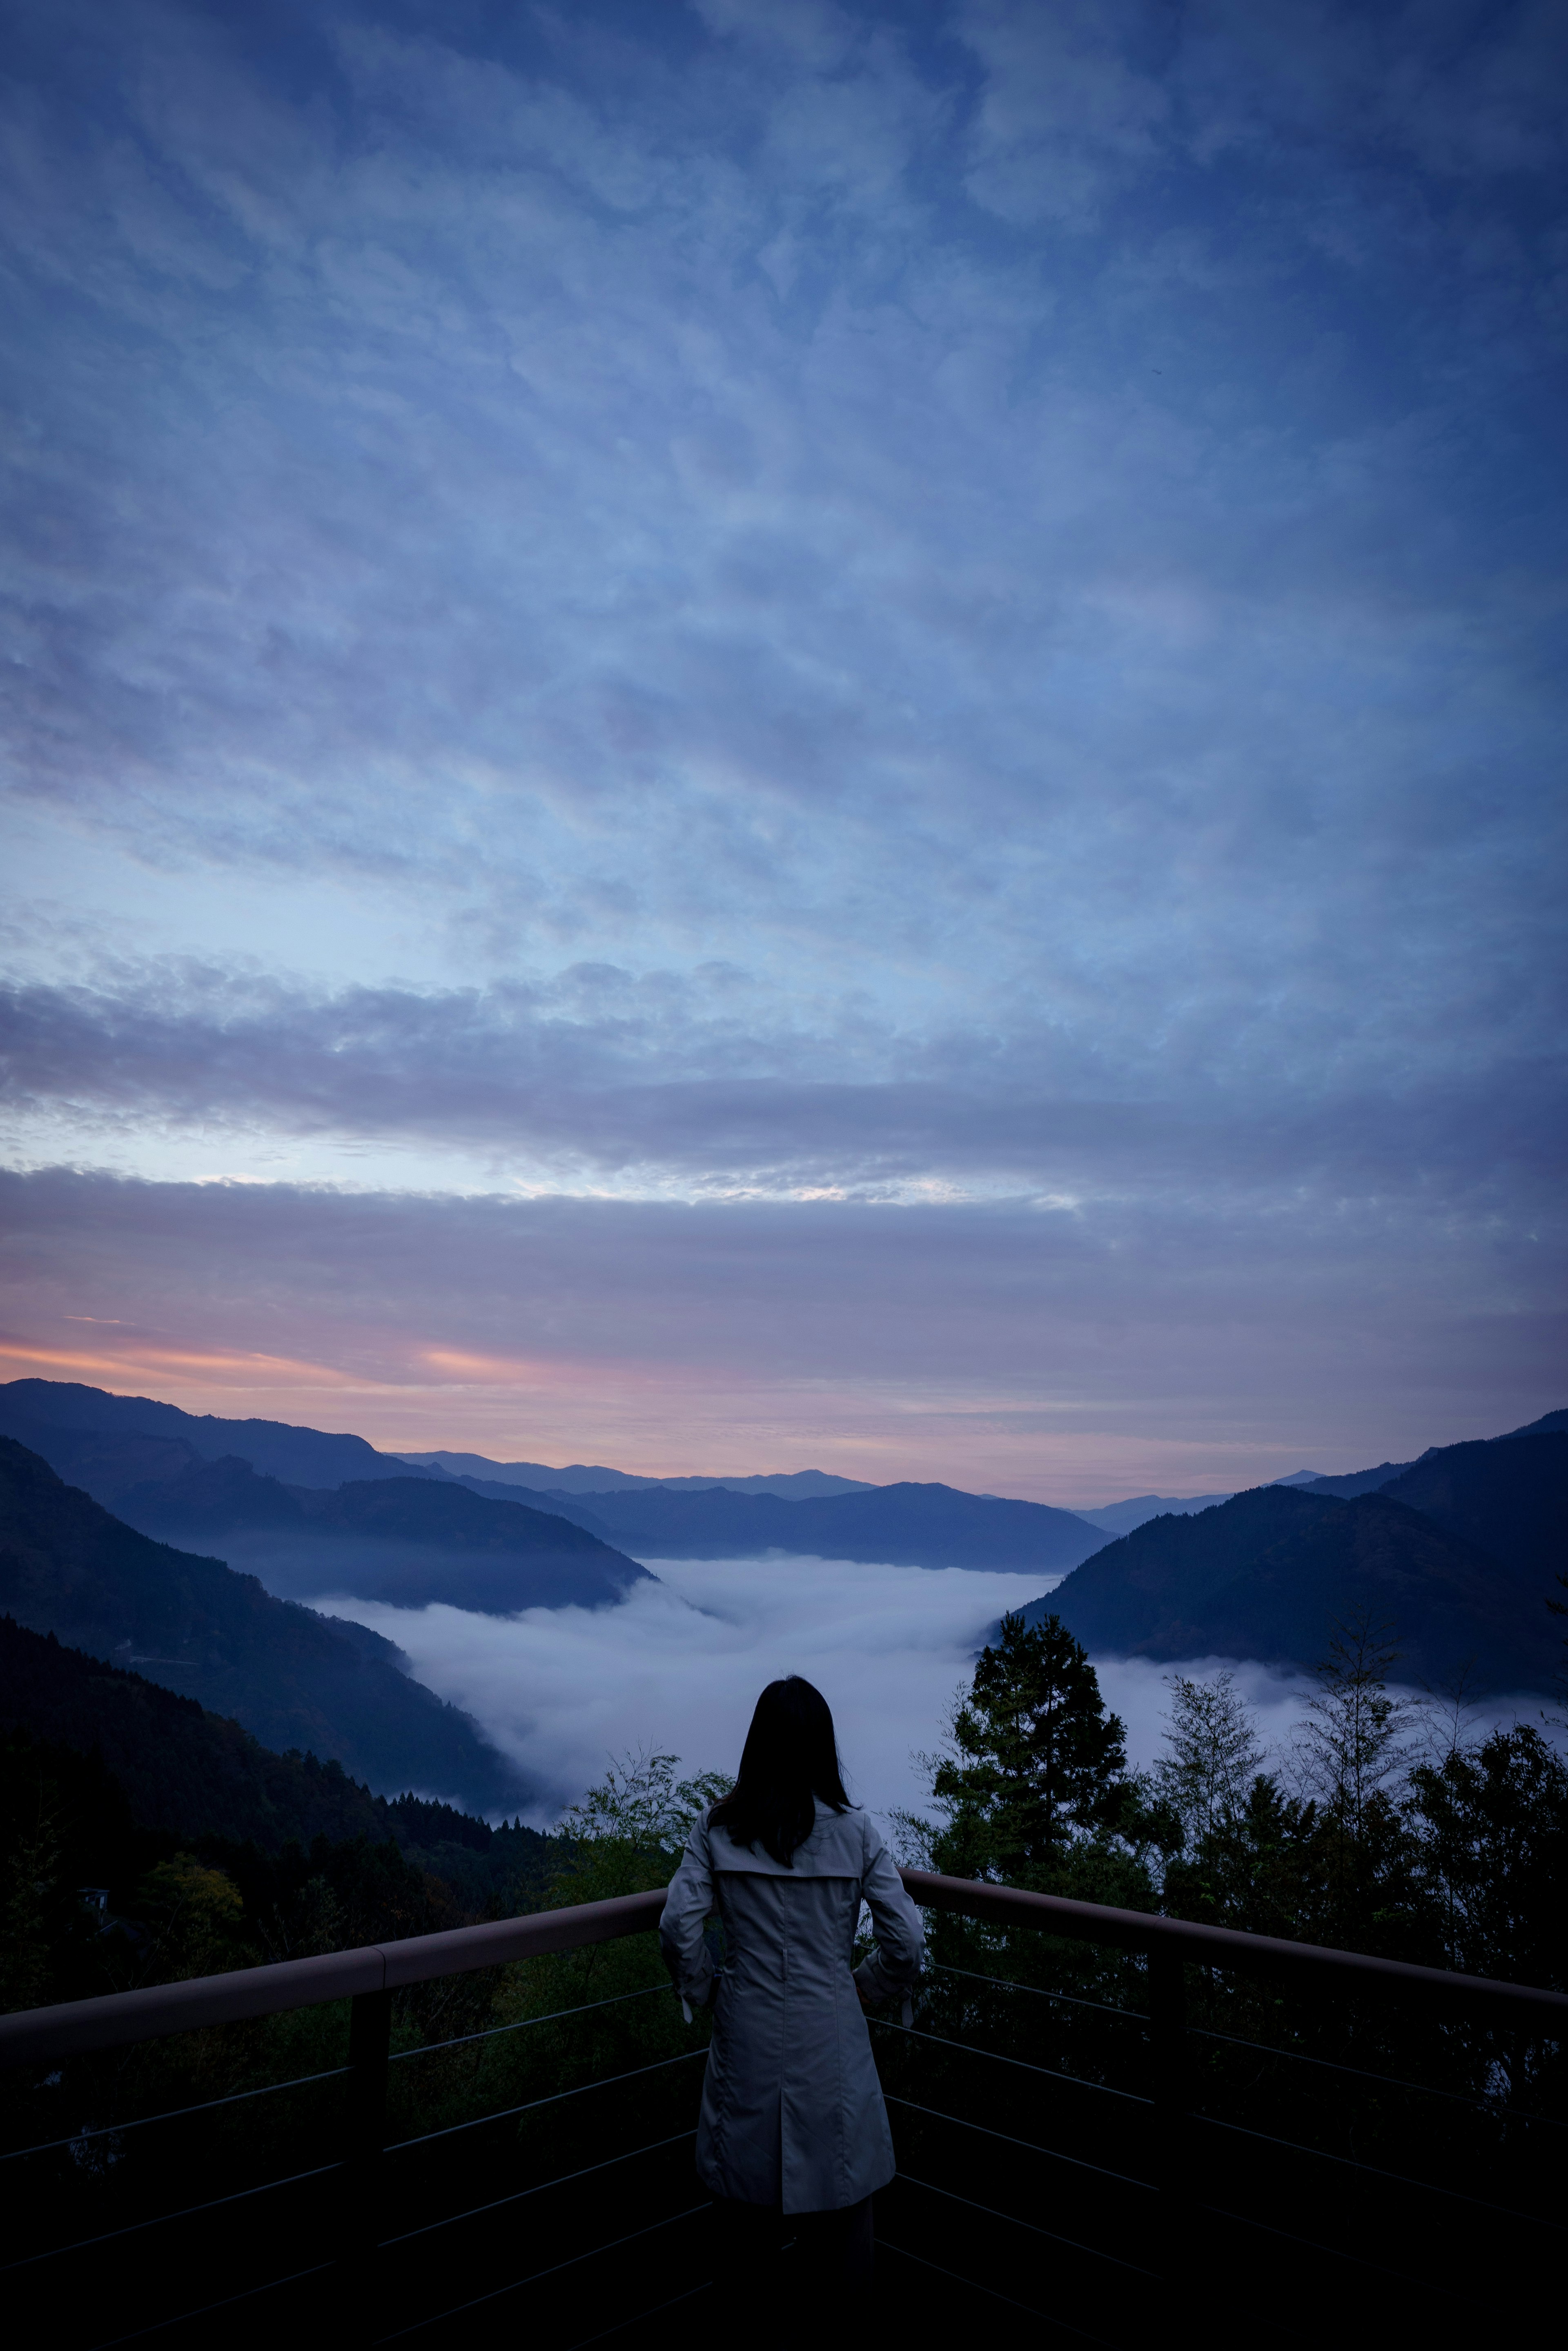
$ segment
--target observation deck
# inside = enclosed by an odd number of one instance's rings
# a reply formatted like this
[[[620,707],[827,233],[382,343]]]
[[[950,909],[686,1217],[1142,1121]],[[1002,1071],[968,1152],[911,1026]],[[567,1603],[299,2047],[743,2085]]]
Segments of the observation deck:
[[[1564,2272],[1562,2187],[1568,2121],[1568,1995],[908,1870],[908,1892],[930,1911],[934,1960],[911,2022],[873,2021],[899,2172],[877,2200],[879,2317],[919,2346],[959,2323],[1028,2324],[1031,2339],[1139,2346],[1181,2314],[1284,2344],[1393,2331],[1456,2345],[1557,2302]],[[683,2023],[653,1940],[660,1890],[581,1907],[0,2017],[10,2120],[1,2159],[7,2296],[61,2346],[308,2339],[455,2346],[497,2325],[542,2326],[561,2348],[714,2324],[709,2209],[691,2166],[707,2021]]]

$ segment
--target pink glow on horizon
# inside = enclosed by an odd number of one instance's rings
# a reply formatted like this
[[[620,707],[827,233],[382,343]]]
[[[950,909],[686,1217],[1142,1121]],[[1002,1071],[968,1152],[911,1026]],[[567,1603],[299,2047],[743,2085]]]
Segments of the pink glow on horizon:
[[[599,1462],[642,1475],[738,1475],[815,1468],[879,1484],[909,1479],[1088,1509],[1140,1490],[1185,1495],[1260,1483],[1304,1466],[1298,1447],[1151,1437],[1093,1430],[1025,1437],[985,1426],[986,1409],[957,1396],[915,1403],[860,1382],[837,1394],[691,1366],[500,1357],[449,1347],[389,1348],[375,1372],[360,1364],[314,1362],[236,1349],[195,1349],[142,1343],[78,1350],[0,1342],[6,1375],[83,1382],[228,1418],[258,1417],[350,1430],[385,1452],[473,1451],[500,1461]]]

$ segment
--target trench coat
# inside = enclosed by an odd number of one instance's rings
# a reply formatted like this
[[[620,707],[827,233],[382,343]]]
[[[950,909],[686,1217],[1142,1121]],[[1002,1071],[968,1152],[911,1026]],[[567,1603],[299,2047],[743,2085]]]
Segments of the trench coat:
[[[856,1985],[877,2006],[915,1982],[925,1955],[921,1922],[878,1829],[861,1810],[836,1814],[818,1799],[816,1825],[785,1868],[761,1849],[738,1847],[723,1826],[694,1828],[659,1923],[662,1950],[682,1999],[694,2005],[713,2002],[714,2019],[696,2142],[697,2176],[713,2195],[794,2213],[835,2210],[858,2202],[892,2180],[895,2167],[888,2120]],[[862,1897],[871,1909],[875,1949],[852,1975],[851,1962]],[[725,1960],[717,1969],[703,1930],[715,1909],[724,1924]]]

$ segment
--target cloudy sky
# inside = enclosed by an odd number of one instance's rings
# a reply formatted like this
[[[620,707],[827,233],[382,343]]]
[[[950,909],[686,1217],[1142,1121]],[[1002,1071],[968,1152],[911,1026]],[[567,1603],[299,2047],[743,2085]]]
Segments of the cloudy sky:
[[[659,5],[12,0],[4,37],[6,1163],[5,1366],[421,1444],[661,1470],[833,1468],[1090,1502],[1362,1464],[1511,1426],[1565,1401],[1561,1203],[1567,19],[1548,2],[832,5],[816,0],[659,0]]]

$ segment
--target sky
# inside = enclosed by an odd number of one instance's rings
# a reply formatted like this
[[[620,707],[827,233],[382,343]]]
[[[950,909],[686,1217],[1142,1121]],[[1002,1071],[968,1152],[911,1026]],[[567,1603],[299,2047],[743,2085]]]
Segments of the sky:
[[[3,1372],[358,1431],[378,1443],[667,1472],[824,1468],[1084,1503],[1358,1467],[1516,1426],[1565,1402],[1562,1196],[1567,19],[1550,5],[817,5],[817,0],[214,5],[14,0],[0,37],[5,468]]]

